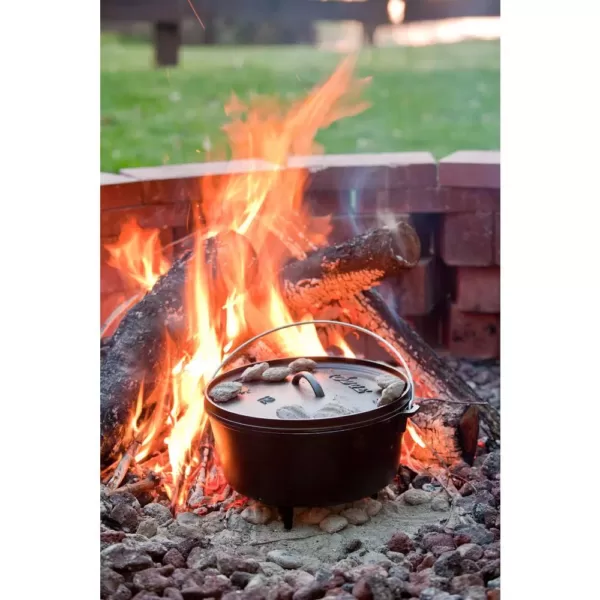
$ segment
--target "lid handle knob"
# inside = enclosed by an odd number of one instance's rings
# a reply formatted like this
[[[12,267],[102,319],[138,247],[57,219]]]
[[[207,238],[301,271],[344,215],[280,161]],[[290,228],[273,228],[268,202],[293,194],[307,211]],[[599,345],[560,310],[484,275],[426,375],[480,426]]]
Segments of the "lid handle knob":
[[[292,379],[292,384],[298,386],[299,386],[301,379],[305,379],[310,385],[316,397],[320,397],[321,398],[325,396],[324,390],[323,389],[315,377],[311,374],[307,372],[298,372]]]

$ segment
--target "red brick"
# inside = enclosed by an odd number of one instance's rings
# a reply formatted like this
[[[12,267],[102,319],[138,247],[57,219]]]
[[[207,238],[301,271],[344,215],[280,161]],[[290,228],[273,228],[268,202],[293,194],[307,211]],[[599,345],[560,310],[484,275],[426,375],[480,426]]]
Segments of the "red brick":
[[[500,210],[500,198],[501,194],[500,189],[481,188],[475,187],[470,188],[466,187],[440,187],[438,190],[438,212],[492,212]]]
[[[125,291],[126,285],[117,270],[106,263],[101,263],[100,268],[101,285],[100,288],[101,294],[105,294]]]
[[[117,292],[124,292],[126,285],[119,274],[118,270],[109,265],[108,262],[110,254],[106,249],[106,245],[115,243],[119,237],[113,236],[108,238],[101,238],[100,243],[100,271],[101,285],[100,287],[101,295],[111,294]]]
[[[470,313],[461,311],[457,306],[451,305],[448,324],[448,349],[453,356],[461,358],[482,359],[499,358],[500,342],[500,315],[496,314]]]
[[[410,216],[407,214],[378,213],[380,214],[370,213],[372,214],[360,214],[352,216],[348,215],[336,215],[332,217],[330,222],[332,227],[328,240],[329,244],[335,244],[343,242],[357,235],[364,233],[370,229],[398,224],[401,221],[410,222]]]
[[[170,165],[125,169],[120,172],[142,183],[143,195],[143,203],[148,204],[158,204],[187,202],[191,201],[200,202],[202,197],[201,178],[211,176],[216,184],[220,178],[229,176],[233,174],[254,171],[262,172],[274,169],[276,165],[260,160],[235,160],[229,161]]]
[[[500,313],[500,269],[497,267],[458,267],[456,271],[456,307],[465,312],[490,313]]]
[[[131,218],[135,218],[139,225],[144,228],[156,228],[160,229],[186,226],[189,213],[189,203],[180,202],[173,204],[145,206],[101,211],[101,237],[117,236],[120,232],[122,224]]]
[[[142,184],[138,182],[134,182],[130,180],[132,182],[113,185],[101,185],[100,192],[100,203],[101,211],[129,207],[139,206],[143,204],[144,191]]]
[[[288,166],[294,168],[306,168],[309,172],[308,190],[392,189],[428,186],[435,187],[437,183],[437,166],[433,157],[429,152],[409,152],[401,153],[348,154],[342,155],[302,156],[291,157],[288,161]]]
[[[496,264],[500,266],[500,256],[501,248],[500,250],[501,240],[501,232],[500,227],[501,223],[500,212],[494,214],[494,259]]]
[[[434,257],[422,258],[416,266],[394,280],[385,283],[393,292],[397,309],[402,316],[421,316],[430,313],[436,303],[436,292],[437,284],[436,277],[437,271]]]
[[[370,213],[385,210],[390,210],[399,212],[422,213],[490,212],[498,211],[500,204],[500,190],[476,188],[449,188],[415,187],[413,188],[381,189],[369,189],[361,190],[359,198],[359,212],[364,213]],[[343,206],[342,201],[339,206]]]
[[[441,231],[441,256],[446,265],[457,266],[486,266],[494,264],[494,215],[490,213],[467,213],[447,214],[443,216]]]
[[[438,170],[439,186],[460,187],[489,188],[500,189],[500,151],[458,151],[440,160]]]

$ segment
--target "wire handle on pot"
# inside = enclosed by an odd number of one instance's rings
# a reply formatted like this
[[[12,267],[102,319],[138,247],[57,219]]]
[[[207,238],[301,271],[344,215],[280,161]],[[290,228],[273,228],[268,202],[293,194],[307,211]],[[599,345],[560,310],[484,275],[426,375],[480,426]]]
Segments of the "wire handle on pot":
[[[244,349],[256,341],[272,333],[289,328],[299,326],[310,324],[316,324],[340,326],[347,327],[368,335],[372,337],[385,346],[395,359],[396,358],[406,372],[402,374],[408,379],[408,387],[404,395],[409,391],[414,389],[413,379],[407,364],[405,360],[395,347],[386,340],[377,334],[362,327],[350,323],[346,323],[332,320],[311,320],[286,324],[270,329],[255,336],[243,343],[232,351],[222,362],[218,367],[213,375],[213,380],[218,374],[220,370],[236,355]]]

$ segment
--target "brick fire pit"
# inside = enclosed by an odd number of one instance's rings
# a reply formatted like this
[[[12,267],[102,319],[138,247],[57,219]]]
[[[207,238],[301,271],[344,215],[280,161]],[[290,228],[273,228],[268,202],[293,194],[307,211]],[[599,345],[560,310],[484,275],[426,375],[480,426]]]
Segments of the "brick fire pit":
[[[422,254],[419,265],[395,282],[387,282],[381,290],[385,297],[434,347],[447,349],[454,357],[477,359],[497,358],[499,354],[500,290],[500,153],[491,151],[458,151],[436,162],[429,152],[334,155],[290,159],[289,168],[308,169],[311,175],[305,195],[315,215],[333,215],[330,242],[337,243],[374,226],[385,224],[385,215],[409,218],[421,238]],[[190,233],[190,203],[201,203],[201,179],[205,176],[274,168],[263,161],[232,161],[124,169],[118,174],[101,173],[101,322],[128,297],[124,284],[116,270],[107,264],[108,255],[103,246],[116,240],[122,225],[133,216],[143,228],[160,228],[162,245],[176,241]],[[369,358],[386,360],[378,346],[365,339],[352,341],[353,349]]]

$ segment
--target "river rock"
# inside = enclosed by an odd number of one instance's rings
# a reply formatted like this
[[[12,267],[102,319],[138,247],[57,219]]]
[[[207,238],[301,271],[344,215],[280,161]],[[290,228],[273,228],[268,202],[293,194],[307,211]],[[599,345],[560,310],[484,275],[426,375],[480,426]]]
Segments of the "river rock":
[[[340,513],[342,517],[346,518],[350,524],[355,525],[361,525],[366,523],[369,521],[369,517],[365,510],[358,508],[350,508],[345,510]]]
[[[109,596],[109,600],[130,600],[132,597],[132,591],[124,584],[120,584],[117,589],[113,594]]]
[[[406,382],[399,379],[397,381],[387,386],[383,391],[378,401],[377,406],[384,406],[389,404],[399,399],[405,390],[407,386]]]
[[[249,557],[229,555],[229,554],[221,553],[217,555],[217,567],[221,574],[229,577],[235,572],[245,572],[254,574],[259,571],[259,564],[257,560]]]
[[[405,532],[399,531],[394,533],[392,537],[387,544],[388,549],[394,552],[404,553],[405,555],[414,550],[415,546],[413,541]]]
[[[250,365],[242,374],[240,378],[242,382],[248,382],[261,380],[264,372],[269,368],[269,364],[266,362]]]
[[[350,408],[345,406],[338,402],[330,402],[321,408],[312,415],[313,419],[327,418],[331,418],[351,415],[356,413],[356,411]]]
[[[431,493],[422,490],[416,489],[409,489],[400,496],[406,504],[413,506],[430,503],[432,497]]]
[[[453,577],[450,582],[450,592],[457,594],[463,594],[469,587],[478,586],[482,587],[484,584],[483,579],[480,574],[465,574]]]
[[[441,577],[453,577],[462,574],[461,559],[459,552],[454,550],[443,553],[436,561],[433,568],[435,573]]]
[[[302,556],[282,550],[273,550],[267,553],[267,561],[273,562],[285,569],[299,569],[304,564],[305,560]]]
[[[142,519],[139,524],[136,533],[143,535],[148,538],[154,537],[156,535],[158,527],[157,521],[153,518],[149,517],[148,518]]]
[[[143,513],[149,517],[154,518],[159,525],[164,525],[171,521],[173,517],[171,512],[168,507],[158,503],[149,503],[143,507]]]
[[[270,382],[279,382],[283,381],[291,374],[291,370],[287,367],[272,367],[265,370],[262,375],[262,380]]]
[[[328,533],[332,534],[340,531],[344,529],[348,524],[348,520],[344,517],[340,515],[332,514],[324,518],[319,524],[319,528]]]
[[[242,384],[238,382],[224,382],[217,385],[211,390],[210,395],[212,400],[218,403],[228,402],[236,398],[242,390],[243,388]]]
[[[142,590],[147,590],[155,592],[161,592],[166,588],[174,585],[173,579],[162,574],[159,569],[154,568],[150,568],[135,574],[133,578],[133,585],[138,589]]]
[[[326,517],[330,514],[330,509],[323,507],[313,507],[302,512],[298,517],[298,522],[309,525],[317,525]]]
[[[402,380],[400,378],[388,374],[379,375],[376,379],[376,383],[382,390],[395,383]]]
[[[307,586],[311,584],[316,580],[315,576],[303,570],[291,570],[284,575],[284,581],[294,589],[298,589]]]
[[[306,358],[298,358],[290,363],[289,366],[291,373],[297,373],[303,371],[313,371],[317,368],[317,364],[314,360]]]
[[[369,497],[366,501],[365,511],[366,511],[369,517],[375,517],[382,509],[382,503],[378,500],[373,499]]]
[[[181,552],[176,548],[170,548],[163,557],[162,561],[164,565],[171,565],[176,568],[184,568],[186,565],[186,560]]]
[[[302,420],[311,418],[302,406],[298,405],[289,405],[281,407],[276,410],[276,414],[280,419],[287,420]]]
[[[262,525],[268,523],[272,516],[271,508],[261,504],[254,504],[247,507],[242,511],[241,515],[244,520],[255,525]]]
[[[112,569],[135,571],[153,566],[153,561],[148,553],[138,548],[134,548],[129,546],[124,543],[118,543],[110,546],[101,552],[101,564]]]
[[[140,518],[137,510],[123,501],[114,506],[110,513],[110,519],[118,523],[125,532],[135,532],[140,521]]]
[[[462,545],[458,547],[458,551],[462,558],[474,561],[476,561],[483,557],[483,548],[476,544],[472,543],[468,543]]]
[[[110,568],[102,565],[101,570],[101,596],[105,597],[116,592],[120,584],[124,583],[125,579],[122,575]]]
[[[493,479],[500,474],[500,451],[494,451],[489,454],[485,459],[481,468],[482,473],[489,479]]]

